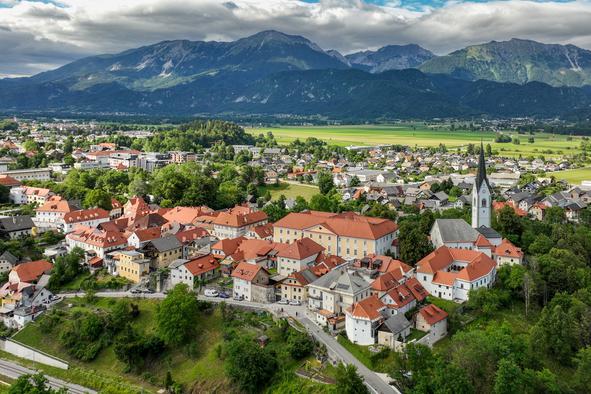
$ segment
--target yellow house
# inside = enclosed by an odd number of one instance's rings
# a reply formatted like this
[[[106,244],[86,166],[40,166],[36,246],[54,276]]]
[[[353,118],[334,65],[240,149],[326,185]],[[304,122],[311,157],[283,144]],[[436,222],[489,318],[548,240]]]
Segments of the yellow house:
[[[144,254],[136,251],[118,251],[114,257],[116,261],[116,266],[119,276],[123,277],[135,283],[139,283],[141,281],[141,277],[149,272],[150,268],[150,260],[145,258]]]
[[[169,235],[164,237],[154,239],[148,242],[141,250],[147,259],[151,260],[151,266],[155,269],[168,267],[173,261],[178,259],[183,258],[183,246],[177,238],[173,235]]]
[[[324,247],[326,253],[349,259],[356,258],[360,259],[370,254],[384,255],[389,251],[394,250],[393,243],[397,236],[398,225],[390,220],[364,216],[351,212],[344,212],[339,214],[313,211],[307,211],[299,213],[291,213],[274,224],[273,242],[290,243],[298,239],[307,237]]]

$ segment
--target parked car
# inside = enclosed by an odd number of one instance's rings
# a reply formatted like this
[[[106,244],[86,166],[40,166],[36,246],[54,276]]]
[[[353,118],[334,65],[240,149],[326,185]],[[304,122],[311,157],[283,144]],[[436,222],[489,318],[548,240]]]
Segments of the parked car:
[[[289,300],[289,305],[296,306],[300,306],[301,304],[301,302],[297,300],[291,300],[290,302]]]
[[[240,296],[236,296],[232,298],[236,301],[243,301],[244,299],[244,298],[241,294]]]
[[[289,303],[290,302],[286,299],[282,299],[280,300],[276,303],[283,305],[288,305]]]
[[[130,293],[134,294],[138,294],[141,293],[141,290],[140,290],[136,288],[135,288],[131,290],[130,289]]]
[[[204,294],[207,297],[218,297],[219,293],[217,290],[213,289],[205,289]]]
[[[230,294],[229,296],[228,294],[224,292],[220,292],[218,296],[220,298],[226,299],[230,298]]]

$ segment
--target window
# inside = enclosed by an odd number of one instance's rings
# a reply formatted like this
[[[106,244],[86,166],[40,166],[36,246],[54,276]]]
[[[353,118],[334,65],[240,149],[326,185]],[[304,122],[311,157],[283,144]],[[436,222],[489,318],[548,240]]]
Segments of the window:
[[[487,201],[486,199],[482,199],[482,204],[481,202],[482,207],[486,208],[487,206]]]

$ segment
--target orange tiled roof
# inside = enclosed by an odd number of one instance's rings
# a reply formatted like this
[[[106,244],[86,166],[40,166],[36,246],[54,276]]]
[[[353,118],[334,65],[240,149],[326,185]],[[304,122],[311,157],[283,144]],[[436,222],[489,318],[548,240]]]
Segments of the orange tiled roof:
[[[13,268],[13,271],[17,273],[20,281],[23,282],[30,282],[38,280],[43,274],[49,272],[53,268],[52,264],[45,260],[38,260],[20,264]]]
[[[368,319],[372,321],[381,318],[380,310],[384,308],[385,306],[381,300],[377,296],[373,295],[362,300],[358,302],[348,309],[347,312],[352,316],[356,318]]]
[[[375,279],[371,284],[372,290],[379,291],[387,291],[399,285],[400,284],[392,272],[387,272]]]
[[[495,262],[488,256],[484,253],[472,250],[449,248],[445,246],[441,246],[417,263],[417,272],[420,273],[436,274],[440,276],[436,280],[443,281],[437,283],[447,284],[451,280],[449,275],[439,275],[441,271],[445,271],[453,262],[461,262],[467,265],[464,268],[458,271],[457,278],[461,280],[472,281],[482,277],[491,272],[496,266]]]
[[[107,248],[115,246],[120,246],[124,245],[128,242],[120,232],[106,231],[96,228],[96,229],[84,226],[80,226],[66,236],[66,237],[79,242],[103,248]]]
[[[219,214],[213,221],[214,224],[217,225],[229,227],[242,227],[250,225],[264,221],[268,219],[267,214],[263,211],[245,211],[244,207],[235,207],[226,212],[220,212]]]
[[[250,264],[246,262],[240,262],[233,271],[231,276],[235,278],[243,279],[244,280],[250,282],[255,278],[260,271],[267,272],[264,268],[258,265],[254,264]]]
[[[515,213],[515,214],[522,217],[527,216],[527,212],[522,209],[521,209],[512,202],[493,201],[493,211],[497,211],[505,207],[506,206],[512,207]]]
[[[188,271],[194,276],[198,276],[202,274],[216,269],[220,266],[218,261],[211,255],[207,255],[191,260],[184,264]]]
[[[298,239],[290,244],[279,252],[276,256],[297,260],[302,260],[312,256],[317,255],[325,250],[325,248],[309,238],[305,237],[305,238]]]
[[[419,281],[414,277],[409,279],[404,283],[411,292],[413,295],[417,300],[419,302],[423,301],[429,294],[427,291]]]
[[[448,314],[440,308],[432,304],[430,304],[420,309],[419,313],[425,320],[429,325],[432,325],[447,318]]]
[[[38,212],[51,212],[68,213],[74,211],[74,207],[66,200],[62,198],[57,196],[53,196],[40,207],[35,210]]]
[[[193,224],[199,217],[214,212],[210,208],[205,206],[201,207],[180,207],[180,206],[168,210],[164,213],[161,213],[163,217],[170,222],[177,222],[183,224]]]
[[[521,258],[525,255],[522,250],[514,245],[507,239],[503,239],[499,245],[494,248],[493,253],[494,255],[499,256],[508,257]]]
[[[177,232],[175,235],[179,241],[179,242],[184,243],[188,243],[193,241],[210,235],[208,231],[200,227],[192,228]]]
[[[8,175],[0,175],[0,185],[6,186],[7,187],[16,186],[20,186],[21,184],[21,182],[14,178]]]
[[[346,212],[338,214],[312,211],[297,213],[291,213],[286,216],[275,223],[273,226],[301,230],[310,229],[316,226],[324,227],[330,231],[340,236],[367,239],[378,239],[397,230],[398,226],[391,220],[362,216],[352,212]]]
[[[109,212],[101,208],[95,208],[91,209],[81,210],[69,212],[64,215],[64,221],[67,223],[75,223],[94,220],[101,219],[105,219],[109,218]]]

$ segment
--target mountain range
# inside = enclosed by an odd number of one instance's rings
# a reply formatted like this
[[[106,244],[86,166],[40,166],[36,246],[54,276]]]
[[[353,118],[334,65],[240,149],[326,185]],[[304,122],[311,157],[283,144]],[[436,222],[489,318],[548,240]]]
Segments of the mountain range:
[[[273,31],[265,31],[231,42],[212,42],[182,40],[166,41],[114,54],[89,57],[75,61],[62,67],[26,78],[0,79],[0,110],[87,113],[119,113],[165,115],[244,114],[325,116],[337,119],[358,120],[480,116],[485,115],[498,117],[529,116],[548,117],[589,116],[591,110],[591,52],[571,45],[551,45],[516,39],[467,47],[444,56],[438,56],[417,45],[390,45],[374,51],[365,51],[344,55],[335,50],[324,50],[306,38]]]

